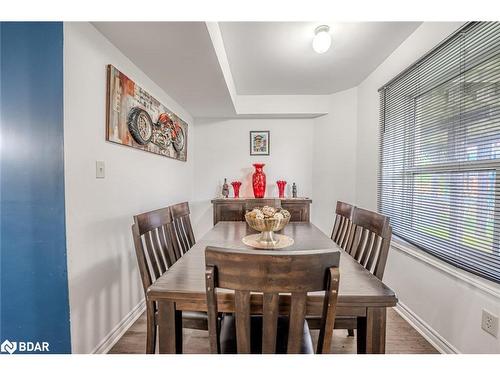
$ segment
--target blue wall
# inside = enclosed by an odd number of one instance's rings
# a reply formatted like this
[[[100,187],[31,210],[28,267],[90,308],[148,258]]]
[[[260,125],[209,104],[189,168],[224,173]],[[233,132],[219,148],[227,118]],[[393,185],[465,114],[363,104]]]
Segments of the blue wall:
[[[63,23],[13,23],[1,22],[0,27],[1,90],[0,95],[1,132],[0,187],[1,204],[0,259],[0,342],[6,339],[13,341],[49,341],[51,353],[67,353],[71,352],[65,230],[63,139]]]

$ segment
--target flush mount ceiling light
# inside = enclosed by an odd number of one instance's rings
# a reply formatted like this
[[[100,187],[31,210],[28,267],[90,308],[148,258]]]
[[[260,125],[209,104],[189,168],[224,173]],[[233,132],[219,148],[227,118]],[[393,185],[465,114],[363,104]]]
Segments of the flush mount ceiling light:
[[[330,27],[326,25],[320,25],[315,30],[315,35],[313,39],[312,46],[315,52],[321,54],[327,52],[331,45],[331,36],[329,32],[330,31]]]

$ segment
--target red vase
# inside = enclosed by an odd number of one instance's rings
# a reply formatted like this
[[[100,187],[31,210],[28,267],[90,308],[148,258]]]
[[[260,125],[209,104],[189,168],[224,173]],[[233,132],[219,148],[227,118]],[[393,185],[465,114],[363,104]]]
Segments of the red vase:
[[[252,165],[255,167],[255,172],[253,173],[252,180],[254,195],[255,198],[263,198],[265,194],[266,184],[266,176],[264,172],[263,171],[263,167],[266,165],[257,163]]]
[[[279,198],[284,198],[284,193],[287,182],[283,180],[281,180],[277,181],[277,182],[279,193]]]
[[[230,183],[233,187],[234,193],[234,198],[239,198],[239,192],[240,186],[243,184],[239,181],[234,181]]]

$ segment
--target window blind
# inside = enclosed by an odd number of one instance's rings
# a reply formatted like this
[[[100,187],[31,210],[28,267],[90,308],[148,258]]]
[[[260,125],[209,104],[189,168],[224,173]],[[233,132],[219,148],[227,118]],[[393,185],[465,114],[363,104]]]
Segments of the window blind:
[[[378,191],[379,211],[390,217],[394,234],[451,264],[500,283],[500,43],[500,22],[472,22],[467,24],[410,67],[380,89],[380,165]]]

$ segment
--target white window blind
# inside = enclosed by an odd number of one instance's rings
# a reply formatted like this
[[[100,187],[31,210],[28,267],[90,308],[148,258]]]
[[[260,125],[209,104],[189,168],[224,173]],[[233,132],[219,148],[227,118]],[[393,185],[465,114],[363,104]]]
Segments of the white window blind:
[[[380,167],[378,193],[379,211],[390,217],[394,234],[434,255],[456,266],[500,283],[500,30],[500,22],[472,22],[467,24],[425,56],[380,89]]]

